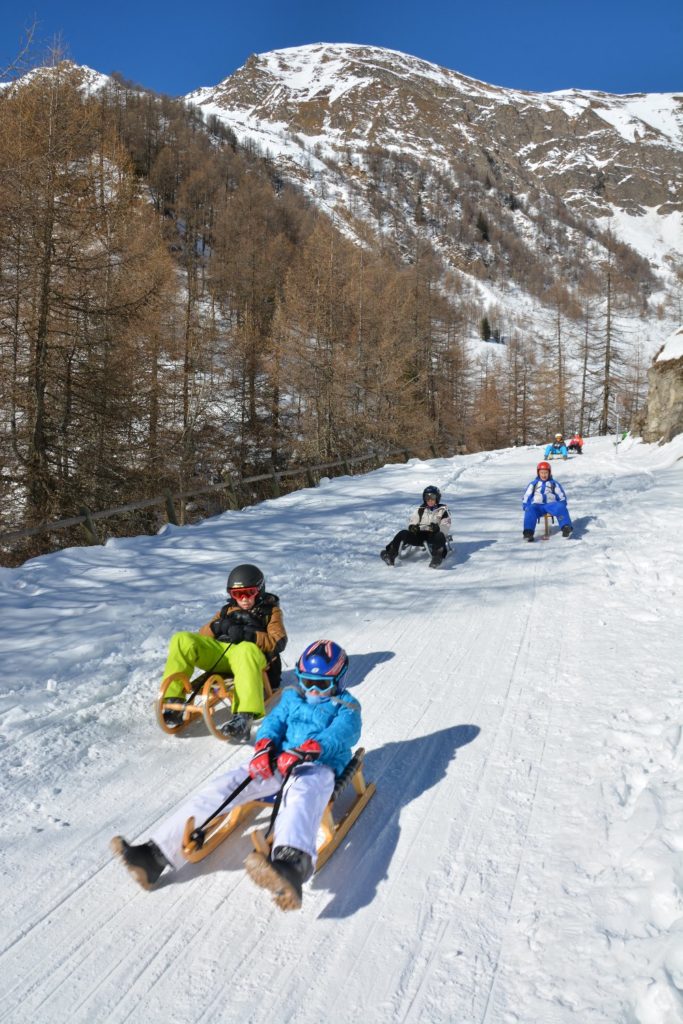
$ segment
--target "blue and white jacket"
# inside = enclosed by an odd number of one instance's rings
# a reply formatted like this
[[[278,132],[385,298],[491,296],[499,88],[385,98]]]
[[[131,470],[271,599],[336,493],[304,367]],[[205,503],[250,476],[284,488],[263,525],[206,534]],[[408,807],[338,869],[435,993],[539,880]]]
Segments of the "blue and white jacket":
[[[566,495],[561,485],[551,477],[548,481],[543,481],[537,476],[527,487],[523,497],[522,509],[526,510],[529,504],[540,504],[556,502],[567,502]]]
[[[256,735],[256,740],[271,739],[280,751],[297,747],[308,739],[317,740],[323,750],[318,762],[328,765],[339,776],[352,758],[352,748],[360,738],[361,728],[361,712],[359,702],[346,692],[319,703],[308,703],[297,687],[285,687],[280,700],[264,719]]]

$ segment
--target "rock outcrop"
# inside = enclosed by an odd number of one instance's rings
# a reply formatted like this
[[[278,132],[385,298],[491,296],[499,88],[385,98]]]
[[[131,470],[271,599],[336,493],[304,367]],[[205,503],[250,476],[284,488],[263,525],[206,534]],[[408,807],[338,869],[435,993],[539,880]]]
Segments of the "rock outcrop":
[[[683,326],[669,337],[655,359],[648,375],[649,386],[646,412],[639,426],[644,440],[648,442],[667,442],[683,431]]]

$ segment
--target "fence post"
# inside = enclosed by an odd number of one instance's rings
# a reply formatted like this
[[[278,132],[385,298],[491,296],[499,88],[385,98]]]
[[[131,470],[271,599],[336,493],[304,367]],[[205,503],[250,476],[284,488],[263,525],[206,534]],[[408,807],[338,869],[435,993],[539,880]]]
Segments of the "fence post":
[[[226,475],[225,480],[225,490],[227,497],[228,508],[235,510],[239,509],[239,504],[237,498],[236,488],[235,487],[231,475]]]
[[[89,544],[94,545],[99,545],[100,543],[94,523],[92,519],[91,512],[87,506],[82,506],[79,510],[80,515],[85,516],[85,522],[82,526],[87,538]]]
[[[168,522],[174,525],[178,526],[178,521],[176,516],[172,493],[169,489],[164,492],[166,513]]]
[[[278,475],[273,465],[272,469],[273,489],[273,497],[277,498],[281,496],[281,492]]]
[[[309,487],[314,488],[317,486],[315,478],[312,470],[308,466],[305,470],[307,482]]]

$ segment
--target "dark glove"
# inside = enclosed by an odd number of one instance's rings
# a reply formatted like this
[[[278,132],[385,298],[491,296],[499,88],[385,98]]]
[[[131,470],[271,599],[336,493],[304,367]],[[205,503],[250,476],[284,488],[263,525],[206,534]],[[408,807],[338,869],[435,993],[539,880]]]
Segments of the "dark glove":
[[[221,639],[236,645],[240,643],[244,638],[244,626],[239,623],[229,623]]]
[[[265,780],[272,777],[276,759],[274,742],[267,738],[263,738],[256,743],[254,750],[254,754],[251,759],[248,767],[249,773],[252,779],[259,777]]]
[[[416,524],[410,524],[408,528],[409,532],[412,533],[418,533],[419,531],[419,526]]]
[[[434,523],[432,523],[426,528],[428,532],[435,533],[439,532],[440,528],[438,524]]]
[[[256,643],[256,631],[253,627],[245,626],[243,629],[243,641],[249,642]]]
[[[286,775],[292,768],[301,763],[316,761],[320,756],[322,751],[319,742],[310,738],[296,748],[285,750],[277,757],[277,767],[281,775]]]

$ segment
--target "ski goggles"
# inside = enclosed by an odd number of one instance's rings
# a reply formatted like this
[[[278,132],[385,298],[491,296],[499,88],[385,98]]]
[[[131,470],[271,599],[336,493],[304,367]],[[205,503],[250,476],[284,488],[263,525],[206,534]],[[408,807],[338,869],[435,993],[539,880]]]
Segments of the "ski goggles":
[[[258,587],[234,587],[229,590],[230,595],[233,599],[237,600],[245,598],[256,598],[260,591]]]
[[[306,674],[301,673],[297,670],[295,670],[297,678],[301,686],[307,690],[315,690],[324,695],[331,693],[335,686],[337,681],[335,677]]]

